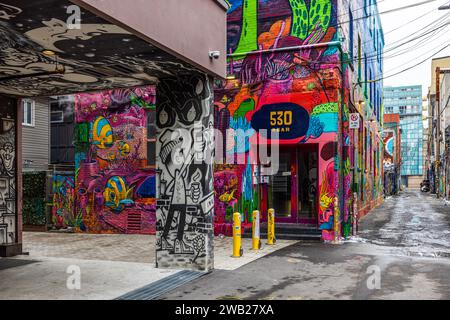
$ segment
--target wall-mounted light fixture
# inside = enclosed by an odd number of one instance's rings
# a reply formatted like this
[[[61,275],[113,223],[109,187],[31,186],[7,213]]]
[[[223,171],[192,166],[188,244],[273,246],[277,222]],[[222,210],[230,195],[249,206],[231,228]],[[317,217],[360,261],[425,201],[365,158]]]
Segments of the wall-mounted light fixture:
[[[48,56],[55,56],[56,54],[55,52],[51,50],[46,49],[42,51],[42,54]]]

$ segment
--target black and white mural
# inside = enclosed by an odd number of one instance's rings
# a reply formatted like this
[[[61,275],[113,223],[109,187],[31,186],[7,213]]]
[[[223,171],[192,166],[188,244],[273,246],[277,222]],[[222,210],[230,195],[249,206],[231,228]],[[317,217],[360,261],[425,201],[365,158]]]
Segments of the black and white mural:
[[[213,224],[214,206],[213,183],[213,168],[212,161],[214,154],[213,119],[213,93],[211,80],[205,75],[188,76],[161,80],[157,88],[157,198],[157,261],[158,267],[166,268],[188,268],[207,271],[213,269]]]
[[[15,174],[16,170],[15,130],[15,105],[11,106],[4,103],[4,99],[0,99],[0,245],[5,244],[11,244],[15,243],[16,237],[16,178]]]
[[[72,3],[67,0],[32,1],[28,0],[0,0],[0,92],[12,95],[25,96],[44,96],[110,89],[118,87],[131,87],[157,83],[157,78],[171,76],[185,72],[190,73],[194,68],[116,25],[110,23],[88,11],[81,9],[81,23],[79,28],[71,28],[68,24],[69,16],[67,9]],[[44,72],[50,72],[56,70],[56,63],[65,69],[65,73],[35,77],[31,75]],[[54,51],[55,56],[47,56],[43,54],[44,49]],[[30,75],[25,78],[12,78],[10,77]],[[149,20],[153,13],[149,12]]]

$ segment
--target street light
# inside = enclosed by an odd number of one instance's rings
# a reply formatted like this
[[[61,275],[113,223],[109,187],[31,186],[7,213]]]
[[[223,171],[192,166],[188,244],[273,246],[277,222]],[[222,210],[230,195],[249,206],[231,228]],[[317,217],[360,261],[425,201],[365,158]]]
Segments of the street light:
[[[439,7],[438,10],[450,10],[450,4],[446,5],[444,5]]]

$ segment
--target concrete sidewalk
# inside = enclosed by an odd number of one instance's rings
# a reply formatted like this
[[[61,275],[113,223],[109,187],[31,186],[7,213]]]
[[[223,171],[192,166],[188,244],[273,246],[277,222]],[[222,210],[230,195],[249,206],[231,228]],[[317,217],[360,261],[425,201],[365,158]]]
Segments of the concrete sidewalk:
[[[51,258],[29,259],[25,257],[14,259],[0,259],[0,299],[53,300],[109,300],[176,273],[180,270],[167,270],[155,269],[152,264],[113,261],[91,260],[60,258]],[[67,283],[71,278],[72,272],[71,267],[79,267],[81,285],[80,290],[72,290],[68,288]],[[5,269],[1,267],[8,263],[11,267]]]
[[[102,235],[25,232],[24,237],[24,251],[30,254],[18,257],[0,260],[0,299],[38,299],[53,300],[76,299],[113,299],[167,277],[175,274],[181,270],[168,270],[155,268],[155,237],[144,235]],[[215,270],[234,270],[271,253],[286,247],[297,242],[279,240],[275,246],[263,246],[262,250],[256,252],[249,250],[251,246],[251,239],[243,239],[244,256],[240,258],[231,258],[232,238],[215,238]],[[66,283],[72,274],[67,272],[73,267],[79,268],[81,277],[81,290],[69,290]]]

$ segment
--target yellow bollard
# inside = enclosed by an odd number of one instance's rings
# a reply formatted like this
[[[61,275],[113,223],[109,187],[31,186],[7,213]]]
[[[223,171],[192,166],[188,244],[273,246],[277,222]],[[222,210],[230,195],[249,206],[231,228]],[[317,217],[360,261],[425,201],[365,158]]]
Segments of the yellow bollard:
[[[261,249],[260,232],[260,212],[256,210],[254,210],[252,216],[252,250],[257,250]]]
[[[238,258],[242,256],[243,255],[243,251],[241,243],[241,214],[237,212],[233,214],[233,256],[234,258]]]
[[[338,197],[335,197],[334,200],[334,224],[333,228],[334,232],[334,238],[332,243],[335,244],[340,244],[341,242],[340,238],[341,236],[340,227],[341,229],[340,222],[340,212],[339,201]]]
[[[269,209],[268,212],[268,240],[267,244],[270,245],[274,245],[276,241],[275,236],[275,213],[274,209]]]

